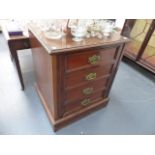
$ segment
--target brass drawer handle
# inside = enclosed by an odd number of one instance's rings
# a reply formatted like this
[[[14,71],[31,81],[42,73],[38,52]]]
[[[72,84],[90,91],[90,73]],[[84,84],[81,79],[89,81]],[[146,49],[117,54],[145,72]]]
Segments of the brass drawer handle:
[[[101,59],[102,58],[98,55],[93,55],[93,56],[88,58],[90,64],[94,65],[98,63]]]
[[[86,80],[92,80],[96,78],[96,73],[88,73],[90,74],[86,75]]]
[[[93,87],[89,87],[84,89],[83,90],[83,94],[85,95],[89,95],[93,93]]]
[[[91,103],[91,100],[89,99],[84,99],[81,103],[81,105],[86,106]]]

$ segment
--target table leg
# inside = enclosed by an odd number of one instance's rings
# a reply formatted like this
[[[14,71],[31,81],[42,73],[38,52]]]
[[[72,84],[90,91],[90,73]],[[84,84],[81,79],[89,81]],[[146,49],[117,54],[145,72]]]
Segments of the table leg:
[[[10,42],[8,41],[9,52],[11,60],[12,62],[14,58],[13,59],[12,47]]]
[[[13,49],[10,50],[14,50],[12,52],[15,65],[15,66],[17,70],[18,75],[20,82],[22,91],[23,89],[24,91],[24,84],[22,75],[20,66],[18,57],[17,50]]]

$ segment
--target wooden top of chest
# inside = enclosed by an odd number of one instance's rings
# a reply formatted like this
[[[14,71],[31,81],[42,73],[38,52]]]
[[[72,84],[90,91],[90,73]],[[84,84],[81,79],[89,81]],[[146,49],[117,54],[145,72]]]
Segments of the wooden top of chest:
[[[115,31],[111,36],[106,38],[100,39],[96,37],[94,37],[86,38],[79,42],[74,41],[73,38],[73,37],[70,32],[68,28],[68,30],[65,36],[64,35],[61,39],[53,40],[55,39],[50,39],[46,38],[43,32],[42,30],[41,32],[41,28],[38,27],[34,24],[32,23],[28,25],[29,30],[36,38],[40,43],[46,50],[49,54],[54,54],[66,52],[70,52],[75,50],[86,49],[96,47],[103,47],[101,48],[107,47],[118,44],[121,44],[129,41],[129,39],[120,35],[120,29],[119,31]]]

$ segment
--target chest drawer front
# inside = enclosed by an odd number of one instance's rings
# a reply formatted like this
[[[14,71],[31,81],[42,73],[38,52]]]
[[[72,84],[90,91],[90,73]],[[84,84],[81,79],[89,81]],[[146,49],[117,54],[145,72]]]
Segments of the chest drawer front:
[[[71,89],[67,89],[65,95],[66,93],[65,103],[67,103],[75,101],[81,98],[88,97],[90,97],[95,93],[99,91],[104,90],[106,89],[106,85],[108,80],[108,78],[101,78],[101,79],[94,81],[81,85],[77,86],[79,87],[74,87]]]
[[[84,108],[93,104],[95,104],[95,103],[104,99],[104,95],[105,91],[99,91],[101,92],[97,92],[90,97],[79,99],[79,100],[71,102],[71,103],[65,105],[64,108],[64,115],[66,115],[74,112]]]
[[[101,64],[106,64],[110,62],[115,59],[116,48],[112,48],[108,49],[104,49],[94,50],[93,52],[93,50],[85,52],[86,51],[78,53],[70,54],[66,56],[66,72],[69,72],[83,68],[85,68],[96,65]]]
[[[104,77],[109,76],[109,75],[111,72],[113,66],[114,65],[110,64],[105,66],[94,67],[84,70],[80,70],[66,75],[65,80],[65,88],[72,87],[76,85],[78,85],[82,83],[88,83],[97,79]]]

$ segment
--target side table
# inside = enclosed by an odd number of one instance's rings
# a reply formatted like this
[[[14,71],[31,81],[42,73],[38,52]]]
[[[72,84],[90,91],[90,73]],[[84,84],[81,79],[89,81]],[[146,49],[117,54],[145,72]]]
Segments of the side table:
[[[10,52],[10,56],[12,61],[15,65],[15,67],[17,71],[21,86],[21,89],[24,90],[24,85],[21,69],[18,57],[18,50],[28,49],[30,48],[29,37],[24,35],[18,36],[9,36],[6,26],[7,23],[3,23],[2,25],[1,23],[2,31],[9,47]]]

